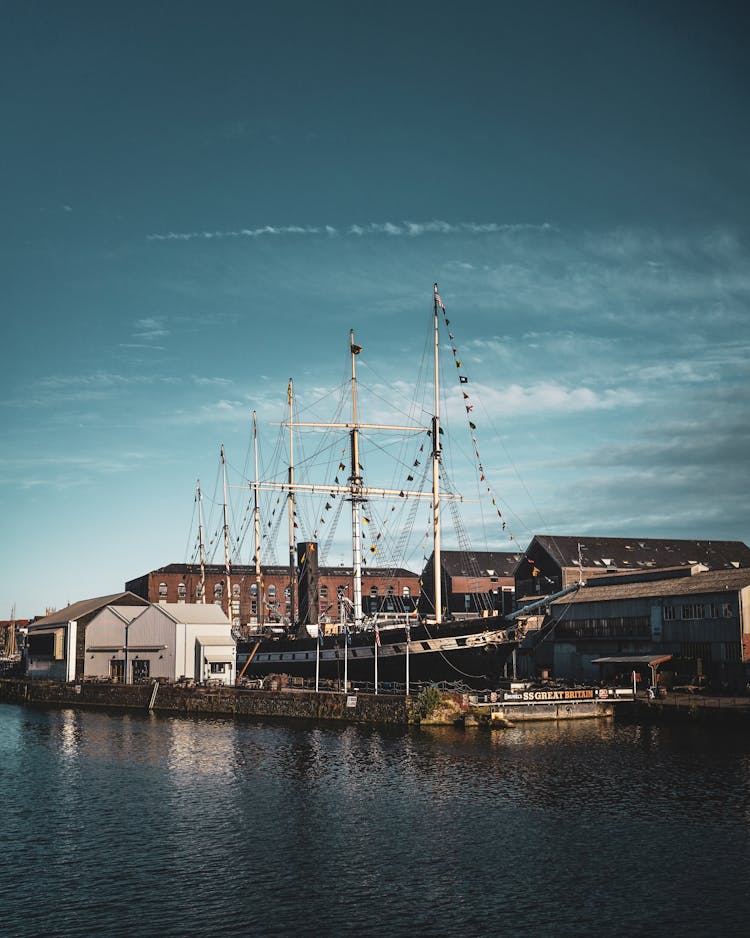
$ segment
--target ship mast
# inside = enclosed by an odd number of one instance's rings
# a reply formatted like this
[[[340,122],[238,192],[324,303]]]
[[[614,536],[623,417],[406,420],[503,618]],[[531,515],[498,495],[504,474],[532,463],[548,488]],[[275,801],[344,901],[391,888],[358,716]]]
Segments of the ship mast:
[[[198,504],[199,528],[199,556],[200,570],[199,593],[198,602],[205,605],[205,549],[203,529],[202,500],[202,495],[199,478],[197,481],[197,492],[196,497]]]
[[[253,422],[253,441],[255,482],[254,483],[254,526],[255,552],[256,611],[256,620],[259,625],[263,624],[264,599],[262,585],[261,562],[260,517],[258,475],[258,452],[257,429],[257,416],[254,410],[252,414]]]
[[[290,612],[289,621],[292,625],[295,620],[295,591],[296,569],[296,552],[294,526],[294,508],[295,504],[294,485],[293,431],[293,381],[290,377],[288,385],[289,427],[289,472],[288,476],[289,488],[287,503],[288,507],[289,555],[289,578]]]
[[[231,623],[233,620],[232,612],[231,581],[231,568],[229,544],[229,534],[227,508],[227,495],[226,466],[224,445],[222,443],[221,448],[221,457],[223,484],[223,525],[225,560],[225,568],[227,603],[227,616]]]
[[[15,656],[16,652],[16,606],[14,602],[12,605],[10,622],[8,627],[8,631],[5,652],[6,656],[11,657]]]
[[[351,375],[352,401],[351,458],[351,474],[349,478],[352,507],[353,581],[354,629],[360,629],[362,622],[361,518],[360,509],[362,498],[362,478],[360,472],[359,447],[359,434],[357,404],[356,357],[362,349],[354,343],[354,331],[350,330]]]
[[[442,596],[440,542],[440,505],[439,496],[440,478],[439,474],[440,460],[439,393],[439,318],[438,314],[439,302],[438,284],[435,282],[433,299],[434,329],[434,411],[432,421],[432,442],[433,524],[434,597],[436,624],[440,624],[442,620]]]
[[[433,510],[433,523],[435,586],[435,614],[438,625],[442,620],[442,605],[440,569],[440,465],[441,457],[439,403],[439,327],[438,310],[440,303],[437,282],[434,286],[434,415],[431,422],[432,448],[432,492],[377,488],[364,485],[360,470],[359,435],[361,430],[378,430],[423,433],[425,427],[360,423],[358,418],[356,365],[355,359],[362,349],[354,342],[354,331],[350,330],[352,422],[293,422],[293,396],[291,378],[288,387],[290,445],[289,475],[286,483],[258,482],[256,469],[256,489],[286,492],[289,506],[290,574],[291,598],[294,604],[294,577],[296,566],[294,535],[294,500],[297,493],[323,493],[347,495],[352,499],[353,609],[355,628],[362,626],[362,596],[361,503],[370,498],[414,498],[431,501]],[[351,443],[351,472],[346,485],[322,485],[318,483],[295,483],[294,478],[292,426],[299,428],[334,428],[349,431]],[[463,501],[460,495],[453,493],[443,493],[442,500]]]

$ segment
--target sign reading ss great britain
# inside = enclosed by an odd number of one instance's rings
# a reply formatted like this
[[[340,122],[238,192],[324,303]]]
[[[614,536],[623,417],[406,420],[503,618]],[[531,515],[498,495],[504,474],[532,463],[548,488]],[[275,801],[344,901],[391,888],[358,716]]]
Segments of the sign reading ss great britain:
[[[503,700],[508,701],[521,701],[525,702],[532,701],[563,701],[593,699],[595,691],[591,688],[583,689],[541,690],[529,690],[521,692],[505,692],[503,695]]]

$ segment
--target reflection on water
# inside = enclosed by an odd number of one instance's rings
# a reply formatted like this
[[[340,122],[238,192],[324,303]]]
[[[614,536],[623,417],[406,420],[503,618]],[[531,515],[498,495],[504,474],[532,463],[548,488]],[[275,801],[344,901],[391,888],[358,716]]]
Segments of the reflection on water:
[[[539,724],[490,733],[439,728],[403,730],[320,724],[185,719],[63,710],[43,711],[0,706],[0,778],[3,794],[4,868],[13,871],[14,902],[3,907],[3,921],[11,935],[206,935],[215,933],[276,935],[579,935],[595,930],[611,935],[651,934],[656,920],[692,935],[745,934],[744,866],[750,855],[750,745],[743,735],[689,726],[663,727],[596,721]]]

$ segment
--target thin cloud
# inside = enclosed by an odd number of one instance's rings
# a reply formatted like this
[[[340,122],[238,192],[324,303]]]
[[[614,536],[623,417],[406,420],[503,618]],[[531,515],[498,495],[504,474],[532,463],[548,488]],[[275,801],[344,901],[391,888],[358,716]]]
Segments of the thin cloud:
[[[370,222],[362,224],[352,224],[345,228],[338,228],[332,225],[310,226],[289,225],[285,226],[266,226],[233,230],[154,233],[146,235],[147,241],[174,241],[215,240],[245,238],[256,239],[264,237],[295,236],[357,237],[372,236],[404,237],[415,238],[430,234],[455,235],[511,234],[525,232],[546,232],[555,230],[551,224],[516,224],[465,222],[451,223],[440,220],[423,222]]]
[[[557,414],[637,406],[640,400],[639,395],[626,388],[608,388],[596,390],[586,386],[568,387],[558,382],[540,382],[525,386],[515,383],[500,390],[488,387],[480,388],[479,392],[484,408],[490,412],[497,411],[511,416],[522,414],[538,413],[547,414],[553,412]]]
[[[147,340],[167,337],[171,332],[165,327],[165,322],[162,318],[154,317],[148,317],[136,321],[134,325],[135,332],[134,333],[135,338]]]

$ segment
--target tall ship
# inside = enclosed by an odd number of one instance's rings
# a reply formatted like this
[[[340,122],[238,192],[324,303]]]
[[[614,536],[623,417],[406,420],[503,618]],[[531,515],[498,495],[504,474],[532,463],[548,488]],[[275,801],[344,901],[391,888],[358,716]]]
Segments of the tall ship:
[[[250,484],[255,494],[255,510],[257,590],[262,607],[263,593],[259,507],[260,492],[277,492],[277,502],[286,498],[289,509],[289,575],[296,581],[298,604],[285,625],[262,629],[238,643],[237,673],[245,679],[283,674],[304,679],[349,681],[379,684],[389,682],[461,682],[474,687],[490,687],[506,670],[508,660],[519,642],[518,626],[493,609],[462,618],[447,615],[442,594],[441,561],[441,514],[443,507],[463,500],[454,492],[442,490],[443,448],[440,409],[440,321],[448,322],[436,282],[433,290],[430,350],[432,386],[429,417],[423,424],[395,425],[363,423],[359,417],[357,363],[361,350],[351,329],[349,336],[351,411],[347,419],[324,423],[307,423],[295,419],[292,381],[288,389],[289,468],[282,483],[259,480],[256,431],[255,478]],[[362,594],[363,528],[370,524],[368,506],[378,500],[429,505],[432,546],[432,597],[420,603],[420,610],[384,617],[364,611]],[[318,569],[319,543],[314,539],[297,544],[293,509],[298,498],[323,494],[328,500],[324,508],[331,509],[333,499],[351,503],[352,597],[339,596],[338,622],[320,621],[318,597]],[[427,448],[423,488],[377,488],[364,483],[360,446],[362,432],[422,434],[421,454]],[[293,430],[302,427],[339,431],[348,434],[348,452],[341,459],[334,484],[298,481],[293,458]],[[406,478],[413,482],[415,469]]]

